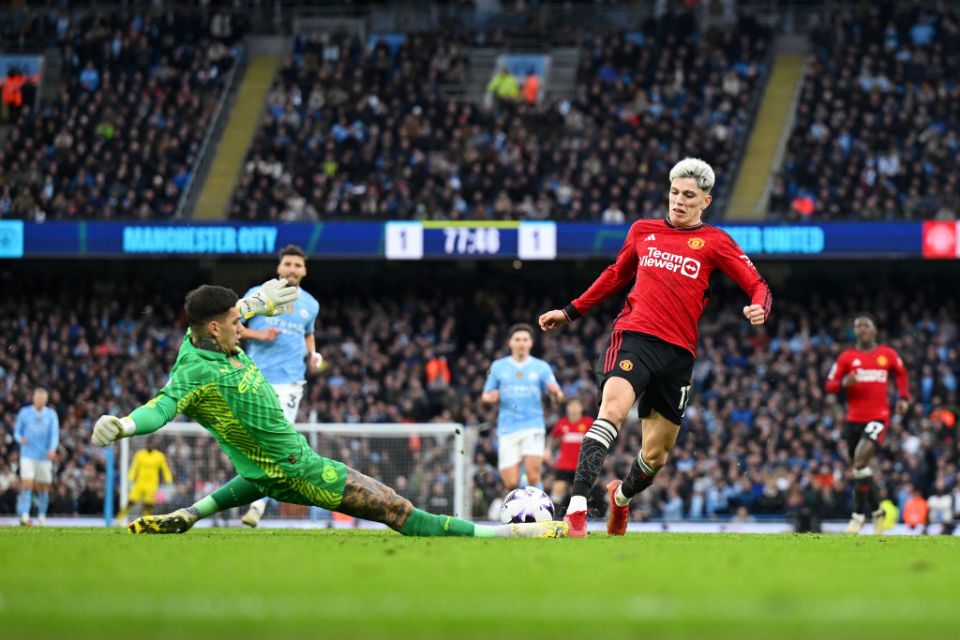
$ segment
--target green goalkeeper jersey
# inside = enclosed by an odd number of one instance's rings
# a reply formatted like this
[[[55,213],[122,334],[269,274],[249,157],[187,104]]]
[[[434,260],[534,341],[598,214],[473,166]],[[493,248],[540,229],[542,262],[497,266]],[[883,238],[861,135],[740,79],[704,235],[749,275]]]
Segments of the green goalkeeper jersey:
[[[283,501],[333,508],[340,504],[346,475],[345,465],[318,455],[286,419],[276,393],[250,358],[241,350],[232,356],[194,346],[188,329],[167,383],[144,408],[161,410],[163,423],[181,413],[199,423],[214,436],[241,476],[255,485],[265,494]],[[154,430],[149,426],[141,427],[142,418],[135,411],[132,416],[138,425],[137,434]]]

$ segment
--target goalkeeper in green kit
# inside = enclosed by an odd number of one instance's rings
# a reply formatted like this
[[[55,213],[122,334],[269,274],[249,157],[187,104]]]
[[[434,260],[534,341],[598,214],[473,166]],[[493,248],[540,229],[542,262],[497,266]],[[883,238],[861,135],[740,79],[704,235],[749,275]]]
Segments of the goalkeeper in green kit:
[[[242,318],[284,313],[283,306],[296,300],[299,290],[282,279],[270,280],[252,296],[240,300],[231,289],[206,284],[188,293],[184,304],[189,326],[167,383],[154,398],[125,417],[101,416],[95,424],[91,441],[102,448],[121,438],[153,433],[181,413],[203,425],[214,437],[240,474],[218,490],[189,507],[168,514],[142,517],[127,526],[132,533],[183,533],[200,519],[226,509],[244,506],[266,495],[282,502],[316,506],[384,524],[406,536],[565,537],[568,525],[560,521],[494,526],[477,525],[455,517],[435,515],[419,510],[389,487],[335,460],[325,458],[311,450],[305,438],[286,420],[275,391],[239,346]]]

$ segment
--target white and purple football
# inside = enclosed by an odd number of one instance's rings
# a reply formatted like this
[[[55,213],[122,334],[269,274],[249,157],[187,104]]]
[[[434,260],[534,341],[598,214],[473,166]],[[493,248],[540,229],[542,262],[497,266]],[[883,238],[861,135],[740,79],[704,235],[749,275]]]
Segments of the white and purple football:
[[[554,504],[548,495],[538,488],[529,486],[512,490],[505,498],[501,506],[500,519],[503,524],[548,521],[554,519]]]

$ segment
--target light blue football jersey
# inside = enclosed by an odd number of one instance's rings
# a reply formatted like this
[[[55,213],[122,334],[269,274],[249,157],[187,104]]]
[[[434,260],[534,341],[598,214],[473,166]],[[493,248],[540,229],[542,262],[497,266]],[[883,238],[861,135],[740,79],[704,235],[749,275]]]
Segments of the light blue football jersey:
[[[497,432],[500,436],[531,429],[546,429],[542,401],[542,395],[548,392],[548,385],[558,383],[549,364],[541,359],[530,357],[523,363],[517,363],[511,356],[495,360],[491,366],[483,391],[498,390],[500,394],[497,424]]]
[[[21,457],[33,460],[46,460],[48,452],[57,449],[59,442],[59,421],[56,412],[49,406],[44,407],[42,411],[38,414],[32,404],[22,407],[17,416],[14,431],[14,436],[18,443],[23,438],[27,439],[26,445],[22,445],[20,453]]]
[[[262,330],[272,327],[280,331],[273,342],[249,340],[244,344],[244,351],[254,362],[270,384],[289,384],[304,381],[306,372],[306,350],[305,337],[314,333],[315,321],[319,311],[319,302],[301,287],[298,299],[288,306],[287,312],[277,316],[255,316],[246,322],[247,326],[253,329]],[[250,296],[260,288],[255,286],[247,292],[244,297]]]

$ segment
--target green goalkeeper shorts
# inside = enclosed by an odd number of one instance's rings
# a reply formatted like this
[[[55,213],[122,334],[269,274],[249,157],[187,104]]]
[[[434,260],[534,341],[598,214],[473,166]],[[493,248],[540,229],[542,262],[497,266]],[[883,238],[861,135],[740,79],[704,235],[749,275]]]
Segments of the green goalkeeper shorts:
[[[256,483],[264,494],[281,502],[320,507],[334,511],[341,503],[346,482],[347,466],[341,462],[323,457],[312,452],[294,463],[282,465],[283,477],[266,479]]]

